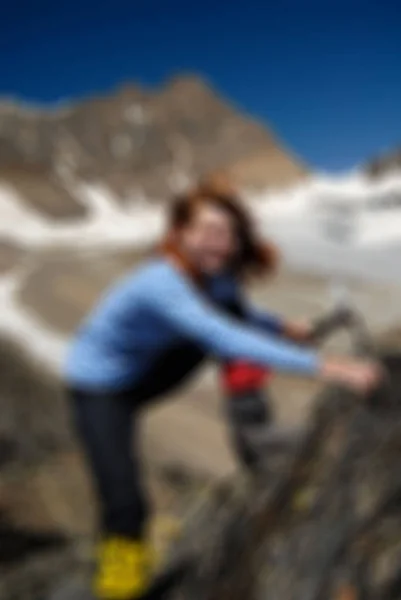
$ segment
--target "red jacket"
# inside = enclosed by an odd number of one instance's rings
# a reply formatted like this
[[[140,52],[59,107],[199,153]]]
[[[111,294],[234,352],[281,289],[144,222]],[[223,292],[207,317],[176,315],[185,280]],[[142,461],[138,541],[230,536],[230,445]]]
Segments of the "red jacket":
[[[231,393],[238,393],[258,389],[269,381],[273,373],[268,369],[241,361],[236,361],[225,364],[222,370],[222,384],[226,392]]]

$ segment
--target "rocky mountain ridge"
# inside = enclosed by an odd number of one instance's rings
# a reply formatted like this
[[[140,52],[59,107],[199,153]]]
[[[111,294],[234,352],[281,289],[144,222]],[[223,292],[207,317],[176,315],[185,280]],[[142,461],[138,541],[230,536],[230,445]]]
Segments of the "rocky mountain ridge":
[[[197,77],[189,76],[174,79],[159,90],[149,91],[134,85],[128,85],[107,96],[91,98],[47,111],[0,100],[0,179],[14,189],[24,200],[50,218],[77,219],[85,215],[86,208],[74,193],[74,183],[78,181],[100,181],[112,191],[120,203],[141,197],[153,200],[160,200],[202,174],[221,169],[227,170],[243,186],[268,188],[294,183],[307,173],[307,168],[284,150],[271,132],[261,124],[240,113]]]

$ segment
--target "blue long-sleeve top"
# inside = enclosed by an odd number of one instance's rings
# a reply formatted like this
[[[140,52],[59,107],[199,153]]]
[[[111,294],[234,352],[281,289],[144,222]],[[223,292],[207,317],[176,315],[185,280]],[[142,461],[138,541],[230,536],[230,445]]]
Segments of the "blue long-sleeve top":
[[[227,275],[207,279],[201,291],[178,267],[164,258],[154,258],[116,284],[103,298],[78,330],[69,350],[65,372],[67,384],[77,389],[91,392],[116,391],[133,388],[140,383],[160,356],[184,341],[192,342],[206,354],[223,360],[242,359],[280,371],[314,374],[318,371],[319,361],[316,353],[282,340],[278,336],[282,328],[282,321],[273,316],[255,309],[243,300],[239,286],[234,277]],[[223,311],[226,305],[238,301],[242,303],[246,319],[241,321]]]

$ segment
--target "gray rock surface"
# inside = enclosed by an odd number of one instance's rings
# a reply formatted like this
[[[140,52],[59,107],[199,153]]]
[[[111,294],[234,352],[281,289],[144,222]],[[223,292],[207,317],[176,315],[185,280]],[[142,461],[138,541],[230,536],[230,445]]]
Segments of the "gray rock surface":
[[[227,486],[215,489],[190,521],[178,552],[191,552],[195,557],[193,569],[175,597],[196,600],[229,599],[276,600],[360,599],[365,598],[381,600],[401,598],[400,562],[401,558],[401,479],[399,466],[401,458],[401,353],[387,360],[392,374],[392,394],[387,386],[364,403],[345,389],[331,389],[323,392],[303,442],[295,453],[289,453],[286,460],[277,469],[271,457],[266,457],[266,473],[260,480],[241,485],[238,480]]]

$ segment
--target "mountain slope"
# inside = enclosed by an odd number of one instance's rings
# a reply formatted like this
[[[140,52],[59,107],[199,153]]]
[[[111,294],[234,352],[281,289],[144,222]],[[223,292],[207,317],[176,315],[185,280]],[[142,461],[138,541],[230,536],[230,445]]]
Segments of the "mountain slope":
[[[85,215],[87,209],[72,185],[77,181],[101,181],[122,204],[144,195],[148,199],[163,199],[188,181],[212,170],[226,168],[244,185],[266,187],[293,183],[306,174],[307,169],[284,150],[267,129],[243,115],[221,98],[200,79],[193,77],[181,77],[173,80],[160,90],[153,92],[133,86],[127,86],[108,96],[91,98],[70,106],[48,112],[7,102],[0,103],[0,181],[6,182],[26,204],[53,220],[78,219]]]

